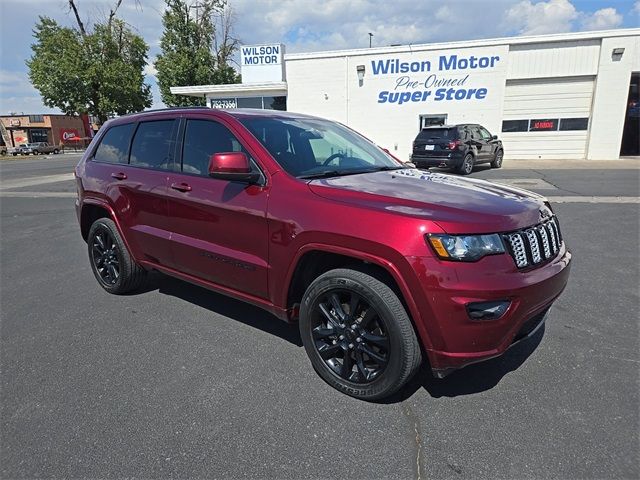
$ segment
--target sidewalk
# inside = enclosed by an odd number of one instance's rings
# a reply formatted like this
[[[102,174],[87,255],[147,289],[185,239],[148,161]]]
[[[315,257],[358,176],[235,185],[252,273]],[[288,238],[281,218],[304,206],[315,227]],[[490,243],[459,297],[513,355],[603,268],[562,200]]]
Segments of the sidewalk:
[[[552,160],[548,159],[542,160],[518,160],[505,158],[503,164],[502,168],[507,169],[530,169],[541,170],[545,169],[560,170],[572,170],[576,169],[580,170],[593,169],[603,170],[620,169],[640,169],[640,157],[626,157],[623,159],[601,160]]]

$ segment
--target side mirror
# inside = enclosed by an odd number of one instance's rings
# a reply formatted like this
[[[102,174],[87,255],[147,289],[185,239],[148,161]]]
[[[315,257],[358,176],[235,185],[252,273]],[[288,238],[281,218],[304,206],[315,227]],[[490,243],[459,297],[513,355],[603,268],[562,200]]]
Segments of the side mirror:
[[[491,138],[491,140],[497,140],[498,138],[498,136],[496,135],[492,135]]]
[[[260,178],[260,173],[252,171],[247,155],[242,152],[225,152],[211,155],[209,162],[208,173],[210,177],[224,180],[244,182],[252,184],[257,182]]]

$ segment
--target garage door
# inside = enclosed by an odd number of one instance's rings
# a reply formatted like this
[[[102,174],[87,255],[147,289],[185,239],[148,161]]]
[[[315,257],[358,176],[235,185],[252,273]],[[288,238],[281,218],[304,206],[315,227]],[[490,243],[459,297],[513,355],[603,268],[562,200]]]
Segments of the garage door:
[[[584,77],[507,81],[504,100],[502,137],[505,147],[505,158],[536,159],[585,159],[588,135],[588,126],[594,86],[594,76]]]

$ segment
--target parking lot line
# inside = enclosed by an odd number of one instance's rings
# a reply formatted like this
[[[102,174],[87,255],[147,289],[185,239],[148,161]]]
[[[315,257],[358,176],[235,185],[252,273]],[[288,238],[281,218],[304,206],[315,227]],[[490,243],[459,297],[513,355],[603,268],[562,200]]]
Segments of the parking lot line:
[[[74,173],[66,173],[64,174],[50,175],[19,179],[1,182],[0,185],[0,190],[33,186],[70,180],[74,180]]]

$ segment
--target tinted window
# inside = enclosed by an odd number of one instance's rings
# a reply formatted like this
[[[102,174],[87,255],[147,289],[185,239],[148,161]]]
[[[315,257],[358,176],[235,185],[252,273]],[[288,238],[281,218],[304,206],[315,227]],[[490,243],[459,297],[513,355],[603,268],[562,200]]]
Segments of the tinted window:
[[[529,120],[505,120],[502,124],[502,132],[524,132],[528,131]]]
[[[286,111],[286,96],[275,97],[271,97],[265,96],[263,99],[263,109],[270,109],[277,110]]]
[[[134,128],[134,124],[126,124],[112,127],[106,132],[95,152],[94,156],[94,160],[99,162],[114,163],[128,163],[128,152],[131,136]]]
[[[569,130],[588,130],[588,124],[589,118],[570,118],[568,119],[560,119],[560,130],[568,131]]]
[[[424,140],[444,138],[449,139],[456,137],[457,129],[451,128],[428,128],[423,130],[418,134],[418,139]]]
[[[237,98],[237,108],[251,108],[262,109],[263,106],[262,101],[262,97],[252,97],[248,98]]]
[[[175,120],[163,120],[140,123],[136,131],[131,148],[130,161],[131,165],[148,168],[169,169],[172,167],[172,146],[173,148],[172,135]]]
[[[479,128],[478,126],[478,130],[482,139],[486,140],[490,140],[491,139],[491,135],[485,128],[480,126]]]
[[[182,171],[186,173],[208,175],[208,169],[210,157],[215,153],[241,151],[247,153],[235,136],[223,125],[214,121],[202,120],[188,120],[186,126],[184,137],[182,160]],[[257,168],[252,161],[252,168]]]

